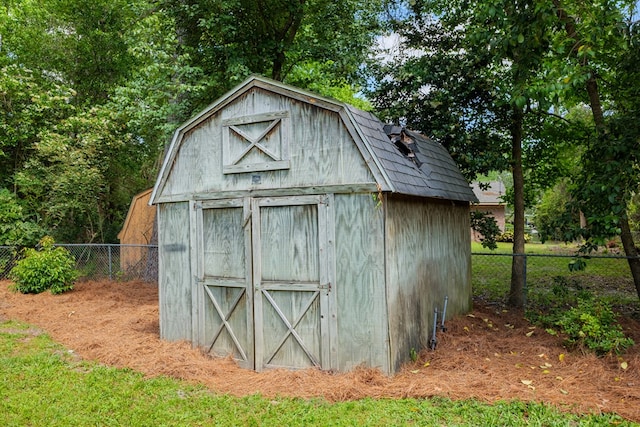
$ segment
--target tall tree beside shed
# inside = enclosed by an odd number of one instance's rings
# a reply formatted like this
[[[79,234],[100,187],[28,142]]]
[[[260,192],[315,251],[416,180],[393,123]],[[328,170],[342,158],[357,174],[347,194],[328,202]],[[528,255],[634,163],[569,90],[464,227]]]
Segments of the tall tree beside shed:
[[[553,16],[550,5],[526,0],[497,2],[493,1],[469,3],[465,1],[426,1],[412,2],[412,15],[399,22],[398,30],[403,48],[398,56],[379,70],[378,77],[380,84],[375,93],[374,103],[388,117],[405,120],[409,126],[423,129],[446,146],[469,179],[492,170],[510,170],[513,175],[514,237],[513,254],[524,254],[524,211],[528,193],[525,178],[531,188],[534,182],[553,184],[554,168],[543,167],[545,180],[532,179],[538,165],[554,165],[554,142],[538,130],[561,123],[549,114],[551,87],[540,76],[550,41],[548,27]],[[508,303],[513,307],[522,307],[525,301],[524,286],[524,257],[514,255]]]

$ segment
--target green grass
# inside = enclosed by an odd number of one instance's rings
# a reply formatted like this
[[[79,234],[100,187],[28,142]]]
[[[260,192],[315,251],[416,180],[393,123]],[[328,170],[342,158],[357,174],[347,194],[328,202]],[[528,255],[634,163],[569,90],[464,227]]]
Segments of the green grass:
[[[472,400],[452,401],[443,398],[421,399],[369,399],[331,404],[321,399],[308,400],[283,398],[266,399],[258,395],[237,398],[214,393],[204,388],[167,378],[147,378],[135,371],[111,368],[94,363],[77,361],[72,353],[49,339],[47,335],[26,324],[10,321],[0,323],[0,425],[7,427],[14,426],[314,426],[403,426],[411,425],[430,426],[586,426],[633,425],[614,415],[577,415],[561,413],[556,409],[542,404],[515,402],[499,402],[491,406]]]

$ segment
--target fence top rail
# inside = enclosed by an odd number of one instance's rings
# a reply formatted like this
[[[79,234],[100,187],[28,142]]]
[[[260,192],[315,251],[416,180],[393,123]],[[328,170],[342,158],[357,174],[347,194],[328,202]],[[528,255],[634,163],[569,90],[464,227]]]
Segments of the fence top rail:
[[[70,247],[138,247],[157,248],[159,245],[151,244],[121,244],[99,243],[57,243],[53,246]]]
[[[54,246],[69,247],[139,247],[156,248],[159,246],[155,244],[122,244],[100,243],[55,243]],[[13,249],[17,248],[17,246],[0,245],[0,249]]]
[[[499,256],[522,257],[538,257],[561,258],[580,258],[589,259],[593,258],[604,259],[639,259],[640,261],[640,256],[609,255],[581,255],[559,254],[545,254],[509,253],[484,253],[472,252],[471,256],[472,255],[485,256]]]

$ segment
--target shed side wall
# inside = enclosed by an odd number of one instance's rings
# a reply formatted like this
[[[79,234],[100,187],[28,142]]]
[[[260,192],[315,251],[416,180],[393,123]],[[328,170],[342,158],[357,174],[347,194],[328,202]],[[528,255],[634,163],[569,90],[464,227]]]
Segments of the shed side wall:
[[[468,205],[458,205],[442,202],[427,203],[423,200],[406,198],[390,197],[386,203],[387,291],[391,348],[391,365],[396,372],[401,365],[410,359],[411,348],[417,351],[428,346],[431,338],[435,307],[442,311],[444,299],[448,295],[447,318],[471,310],[471,286],[470,225]]]
[[[337,303],[338,328],[338,370],[347,371],[363,363],[368,366],[377,367],[389,374],[389,354],[384,279],[384,218],[382,207],[377,204],[370,194],[335,195],[336,282],[335,287]]]
[[[190,221],[189,214],[189,203],[167,203],[159,205],[158,210],[159,280],[159,295],[160,335],[162,339],[171,340],[192,340],[192,291],[191,286],[192,280],[190,255],[189,228]]]

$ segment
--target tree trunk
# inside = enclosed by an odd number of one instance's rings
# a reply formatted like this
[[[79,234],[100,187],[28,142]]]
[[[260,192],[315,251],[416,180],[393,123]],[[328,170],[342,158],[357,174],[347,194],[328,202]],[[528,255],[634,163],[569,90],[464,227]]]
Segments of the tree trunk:
[[[627,257],[636,257],[634,258],[628,258],[628,262],[632,275],[636,291],[639,298],[640,298],[640,259],[638,259],[639,252],[637,247],[635,246],[627,217],[625,215],[620,221],[621,235],[621,239],[624,250]]]
[[[508,306],[515,308],[522,308],[525,303],[525,296],[524,292],[525,280],[525,257],[517,254],[525,254],[524,224],[525,220],[524,213],[525,209],[524,200],[524,179],[522,161],[522,143],[523,121],[524,114],[521,109],[514,107],[511,132],[512,144],[512,170],[514,190],[514,227],[513,246],[512,269],[510,289],[508,297]]]

